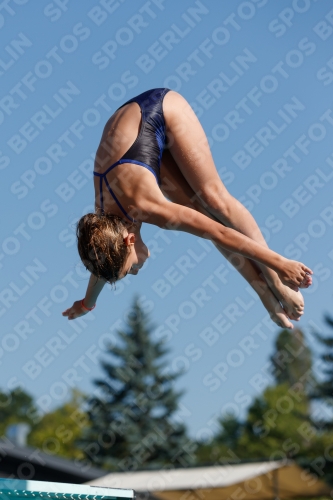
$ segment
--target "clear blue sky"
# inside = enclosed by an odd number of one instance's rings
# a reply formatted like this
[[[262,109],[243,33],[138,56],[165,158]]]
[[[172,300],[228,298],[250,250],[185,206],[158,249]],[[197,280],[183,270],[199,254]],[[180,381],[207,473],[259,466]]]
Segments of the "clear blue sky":
[[[97,147],[104,123],[113,111],[126,100],[150,88],[167,86],[182,93],[195,109],[209,137],[216,165],[230,192],[244,202],[252,212],[272,248],[288,257],[301,260],[315,270],[313,287],[305,293],[306,314],[299,325],[306,330],[308,342],[312,345],[311,324],[323,328],[323,314],[332,311],[333,228],[333,151],[332,146],[333,110],[333,12],[330,0],[224,2],[186,0],[179,2],[160,0],[137,2],[104,0],[79,3],[62,0],[37,5],[10,0],[0,8],[1,49],[0,54],[1,89],[0,124],[1,130],[0,167],[2,175],[0,273],[1,338],[0,343],[1,390],[8,390],[20,383],[47,409],[62,403],[69,395],[71,385],[90,393],[93,378],[100,375],[99,365],[106,339],[112,340],[115,327],[122,324],[134,294],[140,295],[156,326],[155,338],[165,338],[170,348],[170,369],[184,368],[184,374],[176,386],[185,389],[181,413],[193,436],[202,437],[212,431],[216,417],[228,409],[242,416],[251,398],[268,383],[267,364],[279,328],[266,319],[265,309],[249,293],[246,283],[231,269],[211,245],[188,235],[163,232],[148,226],[143,228],[143,237],[156,252],[139,275],[126,278],[115,291],[104,289],[95,311],[81,320],[69,323],[60,313],[85,294],[87,278],[76,251],[74,232],[76,219],[93,208],[92,156]],[[201,333],[210,327],[216,332],[223,322],[230,325],[208,346]],[[158,279],[170,285],[162,298]],[[206,290],[206,301],[200,301],[200,288]]]

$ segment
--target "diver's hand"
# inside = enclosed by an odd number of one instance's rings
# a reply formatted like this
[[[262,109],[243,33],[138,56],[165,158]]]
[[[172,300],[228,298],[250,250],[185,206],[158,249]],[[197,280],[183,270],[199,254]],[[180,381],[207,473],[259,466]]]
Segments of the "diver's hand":
[[[62,312],[62,316],[67,316],[69,321],[70,320],[75,319],[88,313],[90,311],[85,310],[82,306],[81,301],[75,301],[73,305],[73,306]]]

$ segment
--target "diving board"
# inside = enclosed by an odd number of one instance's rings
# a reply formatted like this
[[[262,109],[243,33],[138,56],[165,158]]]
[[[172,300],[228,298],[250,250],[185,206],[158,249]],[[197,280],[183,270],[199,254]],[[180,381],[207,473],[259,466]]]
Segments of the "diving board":
[[[7,479],[0,478],[0,500],[40,500],[38,499],[50,500],[131,500],[135,499],[135,494],[133,490],[129,489],[119,489],[94,486],[38,481],[11,479]]]

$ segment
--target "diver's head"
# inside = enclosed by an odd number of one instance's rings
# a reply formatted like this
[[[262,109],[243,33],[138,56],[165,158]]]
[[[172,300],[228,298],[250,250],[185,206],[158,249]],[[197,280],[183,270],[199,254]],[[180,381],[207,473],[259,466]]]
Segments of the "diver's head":
[[[102,215],[90,213],[83,216],[77,223],[77,239],[78,251],[82,261],[86,268],[94,275],[110,283],[114,283],[128,274],[137,274],[150,254],[148,249],[142,240],[140,232],[141,224],[129,224],[119,217],[115,215],[102,214]]]

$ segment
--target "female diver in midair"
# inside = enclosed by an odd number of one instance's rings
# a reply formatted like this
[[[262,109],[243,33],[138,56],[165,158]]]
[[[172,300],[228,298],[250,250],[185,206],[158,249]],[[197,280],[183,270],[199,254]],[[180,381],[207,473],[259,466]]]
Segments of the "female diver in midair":
[[[106,282],[113,283],[129,274],[137,274],[149,255],[149,251],[141,239],[140,230],[142,221],[165,229],[180,230],[212,241],[219,251],[232,263],[258,294],[273,321],[281,327],[292,328],[291,320],[299,320],[304,310],[303,297],[298,289],[310,286],[312,271],[304,264],[287,259],[269,249],[252,215],[226,189],[218,175],[205,134],[195,114],[185,99],[177,93],[168,89],[152,89],[128,101],[115,112],[107,122],[96,154],[94,175],[96,212],[81,217],[77,225],[78,250],[83,263],[91,273],[85,297],[62,313],[71,320],[81,316],[94,308],[96,300]]]

